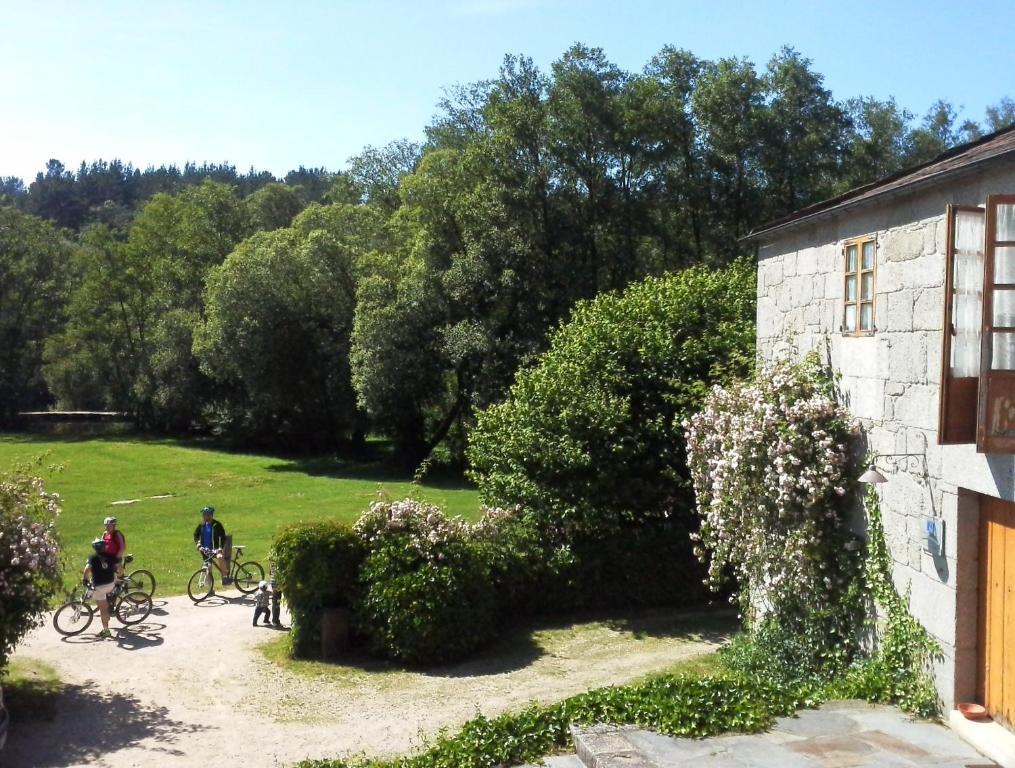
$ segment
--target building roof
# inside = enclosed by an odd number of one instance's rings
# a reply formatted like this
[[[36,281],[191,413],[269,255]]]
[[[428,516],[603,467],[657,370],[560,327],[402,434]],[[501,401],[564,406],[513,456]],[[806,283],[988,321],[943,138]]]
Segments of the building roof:
[[[767,223],[755,229],[741,240],[751,242],[764,239],[768,235],[787,230],[819,218],[824,218],[884,196],[921,187],[970,170],[982,164],[1002,158],[1015,159],[1015,124],[974,141],[954,147],[929,161],[885,177],[869,184],[855,188],[841,195],[819,202],[798,210],[782,218]]]

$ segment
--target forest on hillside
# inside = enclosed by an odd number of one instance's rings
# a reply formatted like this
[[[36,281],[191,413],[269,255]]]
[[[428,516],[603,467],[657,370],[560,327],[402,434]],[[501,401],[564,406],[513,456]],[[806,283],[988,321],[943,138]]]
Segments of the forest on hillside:
[[[954,105],[941,99],[918,118],[890,99],[833,96],[807,58],[786,47],[761,66],[740,57],[706,61],[685,50],[664,48],[637,73],[620,69],[600,50],[577,44],[544,71],[524,56],[507,56],[496,77],[448,89],[421,142],[403,141],[365,149],[339,170],[300,167],[282,177],[223,164],[139,169],[118,160],[83,163],[73,172],[54,158],[32,182],[0,176],[0,427],[15,425],[19,411],[50,407],[125,410],[146,431],[217,433],[248,445],[319,450],[355,446],[367,432],[385,433],[414,464],[438,450],[441,460],[459,461],[477,412],[502,400],[520,367],[530,366],[547,347],[547,333],[566,320],[576,303],[642,279],[697,264],[726,265],[744,253],[738,238],[765,221],[918,163],[1015,122],[1015,102],[1002,95],[979,122],[959,120]]]

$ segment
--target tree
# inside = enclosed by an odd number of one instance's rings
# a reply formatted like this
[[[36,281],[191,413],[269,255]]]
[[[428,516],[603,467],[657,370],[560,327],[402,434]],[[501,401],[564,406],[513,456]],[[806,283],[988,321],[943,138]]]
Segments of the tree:
[[[691,100],[695,122],[698,126],[707,183],[707,194],[711,202],[709,220],[706,226],[713,231],[712,256],[722,262],[740,253],[736,239],[747,233],[754,222],[760,220],[760,202],[763,197],[763,178],[759,167],[760,153],[759,138],[763,118],[764,86],[750,61],[728,58],[704,65]]]
[[[97,224],[84,229],[69,268],[76,284],[68,299],[66,310],[68,320],[62,330],[46,339],[44,374],[48,389],[63,408],[109,409],[138,413],[136,388],[149,353],[149,336],[155,313],[153,299],[155,285],[150,264],[138,258],[108,226]]]
[[[87,206],[75,184],[73,174],[67,171],[62,163],[55,159],[49,159],[45,172],[40,172],[30,187],[26,208],[30,213],[50,220],[60,227],[76,229],[84,223],[87,213]]]
[[[848,125],[846,113],[822,84],[824,78],[811,69],[812,62],[791,48],[785,47],[768,62],[764,83],[767,94],[767,103],[761,127],[761,169],[766,178],[766,206],[763,214],[765,218],[774,219],[832,195],[845,149]]]
[[[1005,96],[997,104],[986,107],[986,119],[988,132],[992,132],[1001,130],[1015,124],[1015,100]]]
[[[399,191],[399,183],[404,176],[412,172],[418,163],[421,155],[421,147],[416,143],[406,140],[398,140],[379,148],[368,146],[348,160],[348,174],[352,181],[362,192],[365,200],[379,206],[388,212],[393,212],[400,204]]]
[[[549,348],[535,366],[520,371],[506,401],[481,411],[470,437],[468,452],[472,475],[485,502],[502,506],[520,505],[549,537],[566,538],[572,533],[602,534],[623,526],[689,511],[691,498],[680,422],[699,406],[712,384],[745,374],[750,368],[754,352],[754,269],[743,260],[718,273],[701,266],[634,284],[622,294],[606,294],[576,307],[570,320],[552,335]]]
[[[384,218],[365,206],[314,206],[299,216],[290,228],[258,233],[241,243],[221,265],[210,270],[205,295],[205,319],[195,335],[194,349],[204,371],[218,382],[223,396],[216,402],[218,427],[248,438],[293,445],[334,445],[350,439],[363,429],[350,379],[349,350],[356,299],[357,263],[364,253],[384,244]]]
[[[271,183],[261,188],[247,197],[244,201],[249,228],[256,231],[268,231],[288,227],[296,215],[303,209],[304,205],[297,189],[283,184]]]
[[[848,149],[844,167],[845,172],[838,185],[838,191],[843,192],[858,186],[869,183],[901,170],[912,151],[912,137],[909,125],[912,119],[912,114],[898,106],[894,99],[880,101],[873,97],[860,97],[849,100],[845,105],[850,117],[850,130],[847,145]]]
[[[0,425],[10,425],[21,409],[46,406],[48,399],[41,373],[43,348],[46,338],[58,331],[63,323],[71,245],[50,223],[11,208],[0,207]]]
[[[107,406],[130,411],[141,426],[158,429],[189,429],[199,422],[203,406],[210,396],[210,387],[192,353],[192,330],[200,319],[204,281],[208,269],[220,263],[247,232],[244,207],[227,186],[208,180],[174,195],[159,193],[139,212],[125,241],[120,241],[108,227],[96,226],[84,234],[79,283],[71,298],[72,318],[64,332],[50,341],[47,351],[47,378],[60,399],[70,404],[103,400]]]
[[[946,100],[938,100],[927,112],[919,127],[912,131],[911,150],[904,165],[913,165],[929,161],[953,146],[972,140],[980,134],[979,126],[970,120],[956,126],[957,112],[953,105]]]

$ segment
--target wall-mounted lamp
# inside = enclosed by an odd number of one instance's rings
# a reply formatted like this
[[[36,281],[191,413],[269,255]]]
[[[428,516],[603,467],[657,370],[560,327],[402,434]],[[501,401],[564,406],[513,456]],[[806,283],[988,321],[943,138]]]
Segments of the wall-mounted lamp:
[[[878,471],[873,463],[871,463],[866,470],[858,479],[859,483],[870,484],[882,484],[887,482],[887,478],[882,473]]]
[[[910,472],[920,470],[921,472],[918,482],[922,482],[927,476],[926,456],[922,454],[904,453],[894,453],[876,455],[876,460],[889,459],[892,473],[897,471],[900,463],[905,463],[906,471]],[[866,470],[857,480],[865,484],[883,484],[889,481],[876,467],[873,460]]]

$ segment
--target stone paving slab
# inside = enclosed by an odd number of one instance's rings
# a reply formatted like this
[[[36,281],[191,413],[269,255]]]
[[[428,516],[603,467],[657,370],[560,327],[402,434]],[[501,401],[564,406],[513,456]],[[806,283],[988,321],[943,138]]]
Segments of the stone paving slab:
[[[598,726],[573,730],[576,753],[587,768],[790,768],[996,768],[996,764],[980,754],[950,730],[936,723],[914,719],[893,707],[868,705],[864,702],[846,701],[827,704],[819,709],[801,711],[796,717],[780,718],[769,732],[750,735],[731,735],[702,739],[680,739],[630,727]]]
[[[586,768],[577,755],[569,754],[571,755],[558,755],[545,757],[541,765],[545,768]],[[517,768],[538,768],[535,766],[526,764]]]

